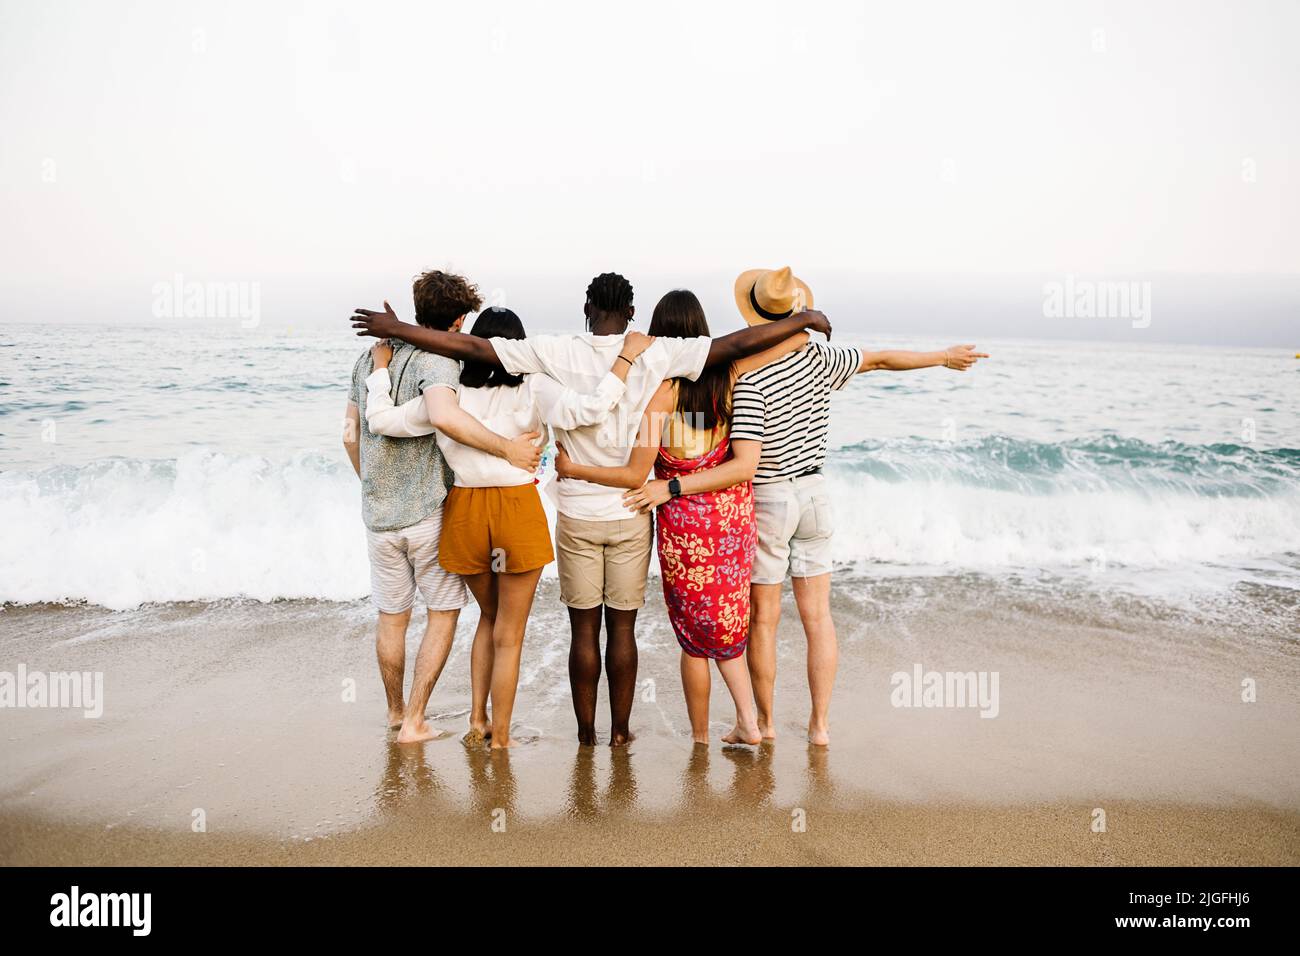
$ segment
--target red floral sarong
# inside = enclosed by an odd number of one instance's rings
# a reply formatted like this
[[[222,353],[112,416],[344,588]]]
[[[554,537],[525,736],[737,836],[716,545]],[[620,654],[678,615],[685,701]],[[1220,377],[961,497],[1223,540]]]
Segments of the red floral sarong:
[[[670,499],[657,509],[657,542],[665,601],[679,645],[691,656],[726,660],[743,654],[749,633],[750,583],[757,539],[751,482],[745,482],[728,488]],[[666,480],[715,467],[730,458],[730,440],[726,437],[715,449],[698,458],[683,461],[660,449],[655,465],[656,478]]]

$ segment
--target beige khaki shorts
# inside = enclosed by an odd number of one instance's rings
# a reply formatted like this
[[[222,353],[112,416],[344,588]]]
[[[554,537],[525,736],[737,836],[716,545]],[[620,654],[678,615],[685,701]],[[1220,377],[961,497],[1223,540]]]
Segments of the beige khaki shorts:
[[[590,609],[601,605],[618,610],[638,609],[643,606],[653,538],[651,516],[641,513],[626,519],[596,521],[573,518],[560,513],[556,523],[556,547],[562,603],[574,609]]]
[[[429,611],[460,609],[468,603],[468,590],[462,578],[443,569],[439,563],[439,540],[442,523],[442,507],[434,513],[416,524],[403,529],[377,532],[367,529],[367,541],[371,573],[372,601],[381,613],[397,614],[411,609],[418,589]]]
[[[786,577],[813,577],[832,571],[831,547],[832,527],[831,509],[824,476],[816,474],[754,485],[754,502],[758,539],[751,584],[782,584]]]

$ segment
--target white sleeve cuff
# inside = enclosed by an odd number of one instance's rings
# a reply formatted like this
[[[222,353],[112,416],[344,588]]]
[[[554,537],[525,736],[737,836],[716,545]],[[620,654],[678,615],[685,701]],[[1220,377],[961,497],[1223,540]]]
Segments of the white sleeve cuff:
[[[626,390],[626,383],[611,371],[606,373],[596,389],[596,394],[612,408],[622,397]]]
[[[488,339],[495,352],[498,360],[508,374],[526,374],[540,371],[536,364],[526,361],[527,355],[530,348],[527,339],[515,340],[497,337]]]

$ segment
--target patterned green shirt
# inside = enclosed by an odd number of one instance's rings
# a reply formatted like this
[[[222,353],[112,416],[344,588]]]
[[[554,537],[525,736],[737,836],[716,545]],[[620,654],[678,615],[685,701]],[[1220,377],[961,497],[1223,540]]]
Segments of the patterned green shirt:
[[[363,522],[371,531],[392,531],[412,526],[441,508],[454,476],[437,446],[436,434],[411,438],[392,438],[371,433],[366,422],[365,409],[367,390],[365,381],[374,368],[368,349],[358,359],[353,369],[350,394],[360,411],[360,455]],[[422,351],[404,343],[394,343],[394,353],[389,366],[394,404],[401,405],[431,387],[445,385],[456,387],[461,365],[452,359]]]

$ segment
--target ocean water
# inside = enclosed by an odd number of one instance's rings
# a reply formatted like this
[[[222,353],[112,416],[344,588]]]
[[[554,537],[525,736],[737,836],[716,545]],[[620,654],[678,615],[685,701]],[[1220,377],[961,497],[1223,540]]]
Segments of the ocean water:
[[[1300,587],[1300,360],[1279,350],[989,340],[979,344],[994,356],[964,375],[940,369],[861,375],[836,397],[827,475],[836,514],[835,556],[850,581],[961,574],[1034,581],[1036,586],[1148,594],[1177,603],[1262,587],[1292,594]],[[346,330],[203,327],[0,327],[0,603],[83,602],[115,609],[178,601],[310,599],[350,602],[369,593],[357,483],[339,443],[350,369],[365,343]],[[843,335],[847,343],[930,349],[951,343]]]

